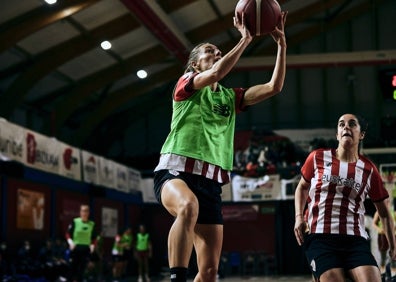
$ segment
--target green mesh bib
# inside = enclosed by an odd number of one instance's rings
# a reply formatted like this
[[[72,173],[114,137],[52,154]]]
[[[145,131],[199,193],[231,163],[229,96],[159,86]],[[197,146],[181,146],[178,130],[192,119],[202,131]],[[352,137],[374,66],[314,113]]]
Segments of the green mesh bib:
[[[226,170],[231,170],[233,165],[233,149],[235,118],[235,93],[232,89],[228,89],[218,85],[219,91],[214,92],[208,87],[199,90],[186,100],[182,101],[173,101],[173,112],[171,126],[171,130],[162,148],[161,153],[172,153],[208,162],[221,167]]]

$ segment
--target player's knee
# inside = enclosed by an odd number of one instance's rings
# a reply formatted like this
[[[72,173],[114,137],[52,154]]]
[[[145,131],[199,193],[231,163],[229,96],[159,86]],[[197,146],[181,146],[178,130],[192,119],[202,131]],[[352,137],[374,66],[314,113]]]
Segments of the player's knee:
[[[183,201],[179,204],[178,211],[178,217],[180,217],[187,221],[190,220],[194,222],[194,224],[198,216],[198,213],[199,205],[197,201],[193,199],[189,200]]]
[[[199,270],[199,273],[202,279],[201,281],[216,281],[217,278],[218,268],[213,266],[212,267],[208,267]]]

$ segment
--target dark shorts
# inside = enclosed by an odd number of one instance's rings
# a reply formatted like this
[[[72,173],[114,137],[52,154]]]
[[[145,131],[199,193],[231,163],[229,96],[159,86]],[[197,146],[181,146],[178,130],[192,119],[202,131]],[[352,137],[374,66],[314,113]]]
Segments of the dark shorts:
[[[195,195],[197,197],[199,204],[199,211],[197,223],[202,224],[223,224],[222,210],[221,195],[222,191],[221,184],[202,176],[189,173],[165,170],[161,170],[154,173],[154,189],[157,200],[161,203],[161,190],[164,183],[169,180],[174,179],[179,179],[183,180]]]
[[[359,236],[328,234],[311,234],[306,236],[304,244],[305,252],[309,265],[314,276],[318,279],[325,271],[335,268],[341,268],[347,271],[359,266],[368,265],[377,266],[377,263],[371,252],[369,241]]]
[[[124,255],[112,255],[112,261],[115,262],[120,262],[124,261],[123,256]]]
[[[123,260],[128,261],[132,258],[133,258],[133,251],[131,249],[125,250],[124,248],[123,255]]]
[[[145,259],[149,257],[149,251],[136,251],[135,254],[136,259]]]

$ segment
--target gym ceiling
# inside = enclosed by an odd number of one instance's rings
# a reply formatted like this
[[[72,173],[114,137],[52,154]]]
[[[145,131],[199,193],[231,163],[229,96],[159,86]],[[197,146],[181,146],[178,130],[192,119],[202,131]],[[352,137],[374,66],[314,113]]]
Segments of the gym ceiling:
[[[60,0],[51,5],[42,0],[0,0],[0,116],[17,123],[23,113],[24,126],[36,129],[42,133],[68,142],[76,146],[90,150],[88,144],[92,144],[105,137],[110,139],[126,129],[128,121],[139,118],[153,107],[152,93],[171,90],[177,77],[183,72],[189,50],[199,42],[211,42],[219,46],[221,50],[230,50],[240,38],[233,25],[232,17],[237,0]],[[348,23],[355,18],[376,12],[378,8],[395,0],[322,0],[279,0],[282,9],[289,11],[287,22],[287,33],[289,54],[288,67],[300,68],[321,65],[343,64],[350,65],[378,65],[385,62],[395,64],[396,53],[385,53],[384,57],[375,56],[379,50],[367,53],[351,50],[336,58],[322,49],[314,56],[290,53],[304,42]],[[254,40],[245,53],[234,71],[246,71],[269,67],[273,64],[275,46],[269,35],[267,39]],[[145,70],[148,74],[147,78],[141,80],[137,75],[138,70]],[[101,48],[102,41],[109,41],[112,46],[108,51]],[[40,117],[38,121],[31,116]]]

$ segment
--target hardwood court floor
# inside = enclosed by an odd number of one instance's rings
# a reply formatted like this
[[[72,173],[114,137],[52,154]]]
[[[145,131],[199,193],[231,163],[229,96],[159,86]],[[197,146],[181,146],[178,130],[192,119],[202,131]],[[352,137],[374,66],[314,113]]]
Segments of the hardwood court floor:
[[[256,282],[311,282],[312,280],[310,276],[272,276],[250,277],[239,277],[233,276],[235,277],[228,277],[221,279],[218,280],[218,282],[235,282],[244,281],[249,282],[247,281]],[[169,282],[169,279],[164,279],[160,280],[156,280],[158,281],[163,282]],[[194,280],[188,280],[188,282],[192,282]],[[150,281],[154,282],[154,279]]]
[[[225,278],[218,279],[217,282],[240,282],[238,281],[245,282],[312,282],[312,278],[308,275],[290,276],[283,275],[265,276],[250,276],[248,277],[238,276],[228,276]],[[115,280],[110,278],[106,279],[92,280],[85,280],[83,281],[96,282],[138,282],[138,277],[132,276],[117,280]],[[161,275],[156,277],[154,276],[150,277],[150,282],[168,282],[171,280],[165,275]],[[189,282],[193,282],[193,278],[186,280]],[[60,281],[55,281],[58,282]],[[146,282],[148,281],[143,281]]]

